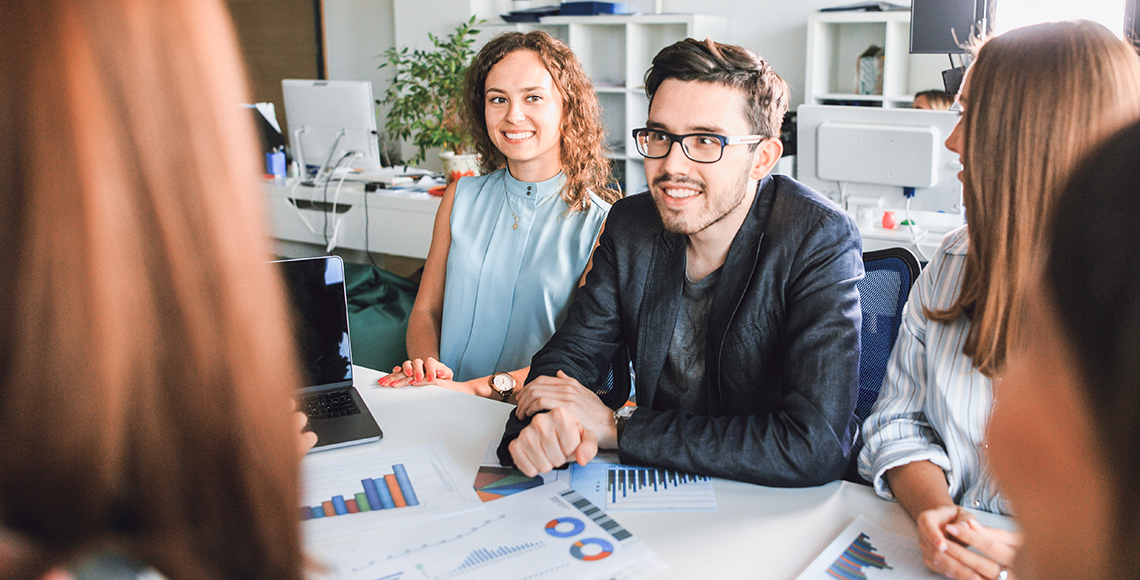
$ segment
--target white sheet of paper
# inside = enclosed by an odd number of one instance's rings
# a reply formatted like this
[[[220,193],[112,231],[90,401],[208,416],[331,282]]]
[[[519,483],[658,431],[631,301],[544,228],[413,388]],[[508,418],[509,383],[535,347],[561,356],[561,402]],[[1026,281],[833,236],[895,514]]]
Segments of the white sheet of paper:
[[[360,537],[327,544],[311,551],[311,555],[329,567],[325,577],[349,580],[471,580],[489,578],[508,580],[535,579],[550,580],[633,579],[646,577],[667,567],[647,546],[562,482],[551,483],[486,503],[484,510],[381,529]]]
[[[924,566],[916,537],[894,533],[882,528],[860,515],[824,549],[816,559],[798,576],[796,580],[874,580],[879,579],[894,580],[943,578]]]
[[[372,509],[359,512],[303,520],[302,529],[306,544],[314,544],[383,527],[414,521],[430,519],[463,511],[481,509],[482,503],[469,481],[462,479],[461,471],[441,442],[381,452],[370,446],[307,455],[302,466],[302,510],[317,508],[338,496],[347,503],[358,493],[365,493],[363,479],[381,479],[395,472],[395,465],[403,465],[418,504],[386,509]]]

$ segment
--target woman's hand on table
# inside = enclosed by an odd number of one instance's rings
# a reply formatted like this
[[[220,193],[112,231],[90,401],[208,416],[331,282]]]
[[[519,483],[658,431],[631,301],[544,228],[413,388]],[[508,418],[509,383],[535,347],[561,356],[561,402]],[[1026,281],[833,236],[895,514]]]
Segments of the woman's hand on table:
[[[932,570],[955,580],[1012,580],[1013,576],[1007,572],[1021,543],[1021,534],[983,527],[969,512],[958,506],[946,506],[927,510],[920,513],[916,521],[919,534],[919,544],[925,564]],[[999,577],[1004,570],[1007,576]]]
[[[440,384],[440,379],[449,381],[454,377],[451,369],[433,357],[423,359],[419,358],[405,361],[402,365],[394,367],[391,373],[378,380],[377,385],[388,387],[421,386],[429,384]]]
[[[954,578],[981,579],[1014,580],[1014,576],[1009,570],[1023,541],[1021,533],[986,527],[972,517],[947,524],[944,528],[946,535],[954,540],[948,547],[947,553],[966,567],[965,574]]]

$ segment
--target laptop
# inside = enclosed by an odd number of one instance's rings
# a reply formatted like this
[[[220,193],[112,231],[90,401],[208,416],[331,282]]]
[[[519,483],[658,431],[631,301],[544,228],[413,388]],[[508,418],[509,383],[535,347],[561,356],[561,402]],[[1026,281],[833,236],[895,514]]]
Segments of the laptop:
[[[352,361],[343,262],[337,255],[272,262],[280,268],[292,309],[295,333],[301,358],[300,366],[306,386],[298,394],[299,405],[308,417],[308,428],[317,434],[318,439],[313,451],[323,450],[376,441],[384,435],[353,384]]]

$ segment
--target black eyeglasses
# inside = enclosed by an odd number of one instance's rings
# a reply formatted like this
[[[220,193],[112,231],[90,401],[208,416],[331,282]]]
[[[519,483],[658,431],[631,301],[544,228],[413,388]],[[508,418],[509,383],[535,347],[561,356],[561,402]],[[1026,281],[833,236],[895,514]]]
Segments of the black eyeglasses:
[[[652,159],[660,159],[668,156],[674,143],[680,143],[682,151],[688,159],[700,163],[715,163],[722,158],[724,147],[732,145],[758,143],[768,138],[760,135],[736,136],[728,137],[710,133],[697,133],[678,135],[656,129],[640,128],[634,130],[633,134],[638,152],[644,157]]]

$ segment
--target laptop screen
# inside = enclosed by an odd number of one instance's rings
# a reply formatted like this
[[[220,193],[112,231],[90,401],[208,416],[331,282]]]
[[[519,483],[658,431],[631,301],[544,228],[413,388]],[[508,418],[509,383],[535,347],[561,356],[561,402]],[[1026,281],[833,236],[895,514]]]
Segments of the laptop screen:
[[[352,381],[352,363],[346,301],[343,263],[337,255],[275,262],[281,269],[292,307],[295,333],[301,354],[302,369],[310,386],[321,386]]]

